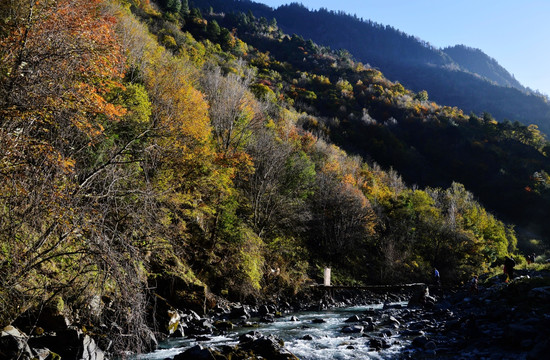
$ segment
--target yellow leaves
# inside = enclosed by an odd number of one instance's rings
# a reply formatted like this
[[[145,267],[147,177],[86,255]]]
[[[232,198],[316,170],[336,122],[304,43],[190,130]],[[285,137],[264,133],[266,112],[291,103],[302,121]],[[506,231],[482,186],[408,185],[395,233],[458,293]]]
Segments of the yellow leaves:
[[[345,174],[343,177],[342,181],[345,185],[346,184],[353,186],[356,186],[357,184],[357,182],[355,178],[350,174]]]

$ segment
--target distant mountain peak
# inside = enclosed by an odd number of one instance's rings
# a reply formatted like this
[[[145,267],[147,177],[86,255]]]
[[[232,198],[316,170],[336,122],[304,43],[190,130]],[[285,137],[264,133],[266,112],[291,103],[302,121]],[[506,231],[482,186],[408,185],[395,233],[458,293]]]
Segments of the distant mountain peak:
[[[476,74],[500,86],[508,87],[512,87],[522,91],[526,91],[526,88],[517,81],[512,74],[511,74],[493,58],[489,56],[479,49],[461,44],[444,48],[442,51],[451,57],[453,61],[457,63],[463,70]]]

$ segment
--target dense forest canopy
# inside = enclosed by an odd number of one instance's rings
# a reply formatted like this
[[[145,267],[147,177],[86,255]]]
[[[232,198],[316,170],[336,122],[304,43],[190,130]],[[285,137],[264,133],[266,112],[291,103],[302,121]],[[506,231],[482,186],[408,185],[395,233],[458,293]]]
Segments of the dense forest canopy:
[[[7,325],[33,309],[47,306],[75,311],[81,323],[116,324],[110,335],[117,350],[145,348],[148,310],[159,300],[203,308],[210,293],[249,302],[270,296],[295,296],[303,287],[319,280],[323,266],[332,266],[335,284],[399,283],[425,280],[436,266],[447,283],[459,283],[518,249],[515,227],[492,215],[476,198],[487,192],[486,202],[536,235],[549,234],[545,218],[549,200],[550,172],[548,143],[536,126],[496,122],[488,113],[465,115],[462,110],[432,103],[426,91],[415,92],[385,78],[381,72],[354,60],[347,51],[332,51],[300,36],[284,34],[275,20],[248,13],[195,8],[186,1],[109,0],[66,0],[27,2],[15,0],[1,4],[0,49],[0,325]],[[93,305],[99,298],[117,311],[99,313]],[[539,236],[522,245],[544,251]],[[499,201],[508,202],[509,212],[498,206]],[[479,188],[467,183],[476,178]]]

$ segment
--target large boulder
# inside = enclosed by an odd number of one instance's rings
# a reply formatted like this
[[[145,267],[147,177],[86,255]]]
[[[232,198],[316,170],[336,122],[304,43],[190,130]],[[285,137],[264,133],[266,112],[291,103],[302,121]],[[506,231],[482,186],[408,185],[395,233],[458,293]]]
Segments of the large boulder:
[[[16,328],[12,326],[6,326],[0,333],[0,359],[13,359],[28,360],[32,358],[32,353],[27,341],[28,341],[28,336]]]
[[[347,326],[342,328],[341,331],[343,333],[362,333],[365,327],[357,325],[352,325],[354,326]]]
[[[344,321],[347,323],[355,322],[359,322],[360,320],[359,316],[358,315],[354,315],[352,316],[346,320]]]
[[[528,297],[539,300],[547,302],[550,300],[550,286],[546,286],[548,287],[540,287],[531,289],[528,293]]]
[[[38,332],[58,332],[67,330],[71,324],[71,322],[62,312],[57,306],[49,305],[40,310],[33,309],[24,313],[13,322],[13,326],[18,328],[27,333],[32,335],[31,332],[39,330]]]
[[[169,319],[167,327],[168,331],[168,335],[174,337],[183,337],[184,335],[184,331],[182,325],[182,318],[180,314],[177,310],[175,310],[171,309],[167,311],[168,313],[168,317]]]
[[[239,345],[243,350],[251,351],[255,354],[271,360],[298,360],[298,358],[286,349],[285,350],[283,341],[276,337],[271,335],[272,336],[254,336],[243,338]]]
[[[59,355],[64,359],[97,360],[102,360],[105,358],[103,350],[99,348],[94,339],[89,336],[82,333],[82,331],[75,329],[67,329],[69,330],[62,331],[54,335],[53,334],[30,338],[28,342],[29,346],[34,349],[41,349],[46,348]]]
[[[408,307],[433,307],[436,301],[435,297],[430,296],[430,294],[428,286],[422,286],[415,290],[410,298],[408,303]]]
[[[246,319],[250,318],[250,315],[246,307],[242,306],[236,306],[231,308],[229,315],[229,317],[234,319],[241,318],[246,318]]]
[[[372,338],[374,339],[370,339],[367,344],[371,349],[377,350],[389,348],[391,346],[387,339],[381,338]]]
[[[215,357],[211,349],[202,347],[201,345],[196,345],[179,354],[174,357],[174,360],[215,360]]]
[[[105,360],[104,352],[97,346],[96,342],[92,338],[85,334],[82,340],[82,349],[80,357],[81,360]]]

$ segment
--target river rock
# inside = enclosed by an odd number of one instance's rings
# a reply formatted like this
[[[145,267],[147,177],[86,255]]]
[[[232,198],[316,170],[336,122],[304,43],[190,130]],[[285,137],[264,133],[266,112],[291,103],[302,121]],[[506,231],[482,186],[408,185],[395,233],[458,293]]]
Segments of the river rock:
[[[195,340],[198,341],[203,342],[208,341],[212,340],[210,339],[212,338],[204,335],[199,335],[195,337]]]
[[[251,318],[250,317],[250,315],[246,308],[243,306],[239,306],[235,307],[231,308],[231,310],[229,316],[234,319],[237,318],[245,317],[245,319]]]
[[[35,348],[31,350],[34,356],[33,355],[33,359],[38,360],[43,360],[50,359],[54,356],[53,355],[49,349],[45,348]]]
[[[374,331],[374,324],[372,323],[367,323],[363,325],[364,327],[364,331],[369,332]]]
[[[429,341],[425,343],[423,348],[426,350],[435,350],[437,347],[434,341]]]
[[[317,319],[313,319],[312,322],[313,323],[315,324],[326,323],[326,320],[325,320],[321,318],[315,318]]]
[[[381,323],[385,325],[389,325],[392,326],[397,329],[398,328],[399,328],[401,324],[399,320],[397,320],[394,316],[386,314],[384,314],[381,319]]]
[[[273,323],[275,320],[273,314],[266,314],[265,316],[261,317],[259,321],[263,323]]]
[[[189,323],[187,329],[187,333],[191,335],[209,335],[213,333],[213,324],[207,319],[200,319],[200,320]]]
[[[528,353],[527,358],[529,360],[537,360],[547,358],[550,353],[550,340],[546,339],[547,340],[541,341],[531,349],[532,350]]]
[[[27,342],[28,336],[16,328],[12,326],[6,326],[0,333],[0,358],[5,359],[16,359],[27,360],[32,358],[32,353],[30,348]]]
[[[258,312],[259,315],[262,316],[269,314],[273,314],[277,313],[277,310],[275,306],[269,305],[263,305],[259,307]]]
[[[414,347],[422,348],[428,341],[427,337],[423,336],[419,336],[419,337],[414,338],[411,344]]]
[[[250,321],[245,321],[241,323],[241,326],[247,328],[251,328],[258,327],[259,325],[258,323],[248,322]]]
[[[422,320],[420,321],[412,322],[408,325],[408,329],[411,330],[423,330],[429,322],[429,320]]]
[[[373,338],[372,340],[371,338],[367,344],[369,347],[374,349],[377,350],[388,348],[391,346],[386,339],[380,338]]]
[[[295,316],[291,316],[289,320],[290,321],[296,322],[300,320]]]
[[[416,337],[424,335],[424,332],[421,330],[416,330],[407,329],[403,330],[399,333],[403,336],[416,336]]]
[[[175,310],[168,310],[168,315],[169,321],[167,327],[169,336],[179,337],[183,337],[184,336],[184,332],[181,325],[181,320],[182,320],[181,316],[179,312]]]
[[[85,334],[82,343],[82,351],[80,357],[81,360],[104,360],[105,356],[103,351],[98,347],[94,339]]]
[[[201,316],[196,312],[192,310],[189,309],[184,312],[183,311],[182,318],[186,319],[184,320],[186,321],[197,321],[201,320]]]
[[[374,322],[374,318],[372,316],[369,316],[362,318],[361,321],[366,323],[373,324]]]
[[[276,337],[271,335],[272,336],[262,336],[255,338],[251,341],[243,342],[240,343],[240,347],[245,350],[253,351],[253,353],[261,356],[267,359],[278,360],[297,360],[299,359],[283,347],[284,345],[283,341]]]
[[[261,336],[261,335],[259,332],[255,331],[250,331],[250,332],[243,334],[239,337],[239,342],[242,343],[252,341],[257,338]]]
[[[347,323],[355,322],[359,322],[360,320],[360,318],[356,315],[354,315],[352,316],[346,320],[344,321]]]
[[[539,333],[539,330],[533,326],[522,323],[517,324],[509,324],[505,332],[504,338],[504,342],[509,346],[522,347],[522,342],[527,340],[531,340],[536,339]]]
[[[263,316],[271,312],[267,305],[261,305],[258,310],[258,314],[261,316]]]
[[[312,340],[313,340],[313,337],[309,334],[304,335],[301,339],[304,340],[309,340],[307,341]]]
[[[528,297],[539,300],[544,301],[549,301],[550,299],[550,286],[546,286],[548,287],[540,287],[531,289],[528,293]]]
[[[234,325],[232,322],[228,321],[218,321],[214,322],[214,327],[219,330],[224,331],[228,331],[233,329]]]
[[[105,358],[104,351],[100,349],[95,340],[89,336],[84,334],[80,330],[74,329],[68,329],[68,330],[60,332],[55,335],[45,335],[43,336],[30,338],[28,343],[31,348],[46,348],[59,355],[63,359],[77,358],[83,360],[102,360]]]
[[[210,349],[206,348],[199,344],[192,347],[188,349],[182,353],[175,356],[173,360],[215,360],[215,357]]]
[[[363,332],[364,327],[362,326],[354,325],[352,326],[347,326],[342,328],[341,331],[343,333],[359,333]]]
[[[152,351],[156,349],[158,345],[158,341],[153,331],[149,329],[146,332],[143,339],[144,344],[147,351]],[[109,351],[110,347],[112,343],[110,340],[103,339],[99,338],[98,341],[101,348],[107,351]]]
[[[26,312],[15,320],[12,325],[30,334],[31,330],[35,329],[38,327],[47,332],[53,331],[55,332],[67,330],[71,323],[69,319],[57,309],[52,306],[48,306],[40,311],[35,310]]]

